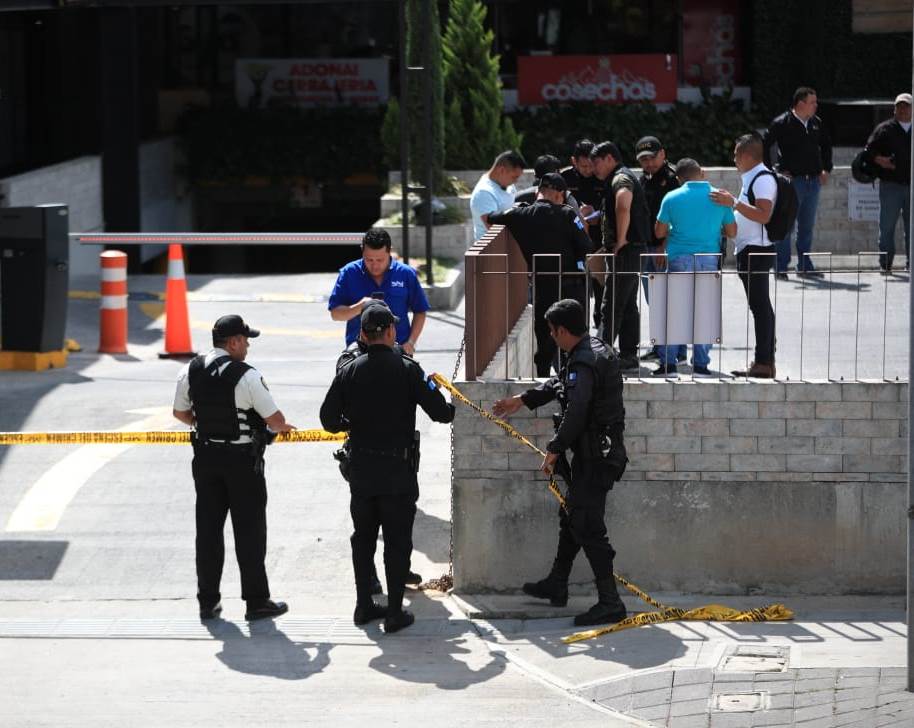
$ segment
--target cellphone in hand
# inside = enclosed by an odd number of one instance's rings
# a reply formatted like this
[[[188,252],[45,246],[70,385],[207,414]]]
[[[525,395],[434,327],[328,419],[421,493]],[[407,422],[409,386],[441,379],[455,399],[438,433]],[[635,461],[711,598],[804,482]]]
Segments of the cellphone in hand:
[[[384,292],[378,291],[370,294],[371,299],[382,300],[382,302],[385,298],[385,296]]]

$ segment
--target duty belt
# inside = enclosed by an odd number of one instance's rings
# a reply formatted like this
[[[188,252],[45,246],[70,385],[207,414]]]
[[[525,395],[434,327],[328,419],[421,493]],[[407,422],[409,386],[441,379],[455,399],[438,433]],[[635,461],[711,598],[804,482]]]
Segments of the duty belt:
[[[351,445],[351,451],[353,455],[367,455],[379,457],[385,457],[398,459],[409,460],[410,454],[410,448],[384,449],[377,449],[367,448],[356,445]]]

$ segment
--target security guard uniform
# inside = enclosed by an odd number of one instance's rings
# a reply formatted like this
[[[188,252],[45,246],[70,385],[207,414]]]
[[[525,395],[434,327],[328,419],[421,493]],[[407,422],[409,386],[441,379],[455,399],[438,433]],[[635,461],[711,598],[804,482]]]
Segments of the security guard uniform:
[[[243,598],[247,603],[247,619],[258,618],[286,611],[285,604],[271,602],[265,566],[267,494],[263,459],[268,433],[264,420],[279,411],[260,373],[250,365],[234,359],[222,348],[213,348],[206,354],[195,357],[179,373],[174,405],[176,412],[192,410],[195,421],[192,470],[196,489],[196,564],[201,615],[220,606],[220,584],[225,555],[223,531],[227,514],[231,513]],[[221,326],[240,327],[237,332],[252,338],[260,334],[235,316],[226,316],[217,321],[213,337]]]
[[[585,306],[584,262],[591,249],[591,242],[575,212],[567,205],[557,205],[545,199],[539,199],[531,205],[521,205],[502,212],[488,215],[490,224],[502,224],[508,228],[518,243],[534,281],[534,330],[537,346],[534,358],[538,377],[550,376],[552,364],[556,358],[557,348],[550,335],[544,316],[550,305],[563,298],[573,298]],[[564,183],[559,175],[546,175],[553,177]],[[560,263],[554,258],[555,254],[560,255]],[[558,275],[560,264],[562,275]]]
[[[412,548],[412,530],[418,495],[417,471],[419,454],[415,431],[416,406],[420,405],[435,422],[450,423],[454,418],[454,408],[428,380],[417,362],[381,343],[369,343],[367,353],[344,365],[332,382],[320,410],[321,425],[330,432],[339,432],[348,428],[351,457],[349,480],[351,495],[350,508],[354,529],[351,540],[357,599],[355,620],[358,624],[381,616],[371,598],[371,573],[379,528],[383,528],[385,569],[388,588],[387,632],[409,625],[413,618],[402,610],[402,601]],[[362,314],[362,332],[377,333],[396,323],[396,318],[386,306],[368,306]],[[405,624],[401,621],[405,613],[409,619]]]
[[[624,472],[627,459],[623,440],[624,416],[621,375],[618,358],[601,339],[585,335],[571,351],[560,375],[523,394],[520,399],[531,410],[558,398],[561,408],[555,435],[546,448],[548,452],[562,455],[568,448],[572,449],[571,480],[565,510],[559,510],[560,525],[558,547],[551,573],[541,582],[524,584],[524,591],[534,596],[550,599],[554,605],[563,606],[567,603],[569,577],[575,557],[582,548],[594,573],[599,601],[590,611],[576,618],[576,624],[584,625],[616,621],[625,616],[625,608],[618,596],[613,575],[613,560],[615,553],[608,540],[604,518],[607,493]]]
[[[589,205],[596,211],[601,209],[605,182],[594,175],[588,177],[582,176],[574,166],[569,166],[559,171],[568,185],[569,193],[575,197],[581,205]],[[594,325],[599,327],[601,320],[601,307],[603,292],[603,277],[591,276],[591,289],[593,297],[593,315]],[[597,220],[588,225],[587,231],[591,241],[591,253],[597,253],[602,252],[602,233],[601,226]],[[601,259],[593,259],[593,269],[604,269],[605,265]]]

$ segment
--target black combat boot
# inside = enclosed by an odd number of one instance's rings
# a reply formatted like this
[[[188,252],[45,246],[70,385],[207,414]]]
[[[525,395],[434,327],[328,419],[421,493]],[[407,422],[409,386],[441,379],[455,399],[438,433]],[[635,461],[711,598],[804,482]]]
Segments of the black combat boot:
[[[568,577],[570,569],[564,569],[556,562],[548,576],[544,579],[537,582],[524,583],[522,589],[524,593],[539,599],[548,599],[552,606],[562,607],[566,606],[568,599]]]
[[[614,577],[609,577],[596,580],[596,584],[599,601],[586,612],[575,617],[573,622],[577,626],[585,626],[607,624],[618,622],[625,618],[627,614],[626,608],[617,591]]]

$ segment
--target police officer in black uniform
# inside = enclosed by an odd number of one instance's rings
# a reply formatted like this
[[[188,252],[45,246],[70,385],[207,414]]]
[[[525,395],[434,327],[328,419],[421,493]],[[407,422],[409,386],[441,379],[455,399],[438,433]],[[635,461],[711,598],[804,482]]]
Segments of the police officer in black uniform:
[[[585,293],[584,272],[586,255],[591,251],[591,243],[577,214],[562,202],[568,186],[559,173],[548,173],[541,178],[536,201],[531,205],[521,205],[502,212],[489,214],[489,223],[506,225],[519,245],[530,272],[534,274],[534,331],[537,343],[537,350],[534,357],[538,376],[549,376],[557,352],[555,343],[551,338],[543,315],[551,304],[563,297],[574,298],[583,304]],[[534,257],[541,254],[559,254],[562,274],[559,276],[559,262],[553,257]]]
[[[414,623],[413,615],[401,607],[412,548],[412,530],[418,494],[417,472],[419,455],[415,424],[416,405],[420,405],[435,422],[450,423],[455,411],[413,359],[393,351],[398,320],[387,306],[367,306],[361,316],[361,332],[368,346],[367,353],[352,360],[336,374],[320,410],[321,425],[330,432],[349,431],[350,461],[349,479],[351,495],[350,508],[354,529],[351,541],[357,600],[353,619],[357,625],[385,617],[385,632],[395,632]],[[384,608],[373,601],[371,578],[373,559],[379,528],[383,528],[385,569],[388,588],[388,608]]]
[[[192,468],[196,492],[196,561],[200,618],[213,619],[221,613],[220,583],[224,560],[224,527],[227,514],[231,514],[247,620],[275,617],[289,610],[285,603],[271,601],[265,567],[267,494],[264,473],[264,449],[272,433],[294,430],[277,407],[259,372],[245,362],[250,339],[259,336],[260,331],[250,328],[237,314],[218,318],[212,330],[213,349],[191,360],[179,373],[173,412],[178,420],[195,428],[192,437],[194,455]]]
[[[561,406],[561,416],[556,415],[557,427],[554,438],[548,443],[542,469],[551,475],[569,447],[573,452],[566,512],[559,510],[560,527],[557,554],[550,574],[539,582],[523,584],[524,592],[538,598],[549,599],[554,606],[565,606],[568,596],[568,580],[576,554],[583,549],[595,576],[598,602],[586,612],[575,617],[575,625],[592,625],[619,621],[626,616],[626,609],[618,595],[613,574],[614,551],[608,540],[604,517],[607,493],[624,471],[627,460],[623,441],[624,417],[621,376],[618,359],[602,340],[588,335],[584,310],[578,301],[564,299],[551,306],[546,315],[550,331],[559,346],[570,354],[559,376],[521,394],[495,403],[494,411],[497,416],[507,416],[519,410],[522,404],[533,410],[557,398]]]
[[[587,224],[587,231],[592,243],[592,252],[598,254],[604,252],[602,248],[602,232],[599,218],[605,183],[593,174],[593,165],[589,155],[595,145],[590,139],[581,139],[576,142],[570,158],[571,165],[559,171],[568,186],[569,192],[579,203],[581,212]],[[601,308],[605,278],[605,265],[603,257],[596,257],[589,260],[587,267],[591,275],[591,289],[593,297],[593,318],[595,327],[599,327],[601,320]]]
[[[360,356],[368,353],[368,345],[364,338],[364,334],[360,334],[359,338],[346,347],[338,358],[335,371],[339,372],[344,366]],[[383,588],[378,576],[374,561],[372,560],[371,590],[373,595],[383,594]],[[341,463],[341,471],[346,470],[344,477],[348,478],[349,456],[348,447],[344,447],[334,456],[341,461],[345,459],[345,463]],[[423,578],[415,572],[409,570],[405,581],[406,585],[419,587]],[[379,299],[365,305],[379,305],[389,309],[386,303]],[[395,353],[404,354],[402,347],[395,343],[392,347]]]

